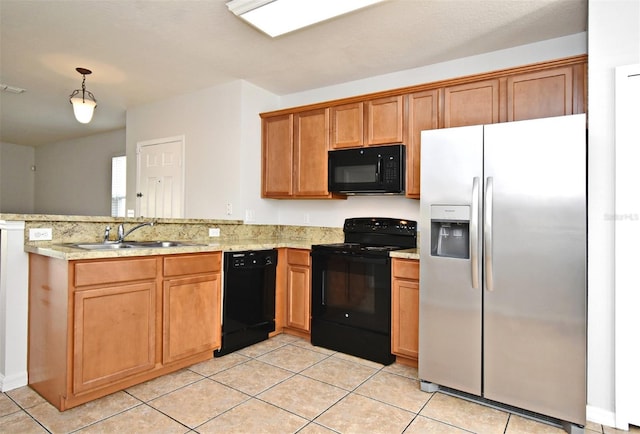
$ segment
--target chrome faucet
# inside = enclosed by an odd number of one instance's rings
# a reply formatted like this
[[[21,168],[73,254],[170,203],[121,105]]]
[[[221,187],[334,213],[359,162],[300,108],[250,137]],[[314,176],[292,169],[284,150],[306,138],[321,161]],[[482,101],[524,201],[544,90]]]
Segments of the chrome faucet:
[[[118,234],[118,238],[116,241],[120,243],[124,241],[125,237],[134,231],[142,227],[147,226],[155,226],[153,225],[157,222],[154,221],[150,221],[152,222],[148,222],[142,223],[125,232],[124,225],[122,224],[119,225],[117,230]]]

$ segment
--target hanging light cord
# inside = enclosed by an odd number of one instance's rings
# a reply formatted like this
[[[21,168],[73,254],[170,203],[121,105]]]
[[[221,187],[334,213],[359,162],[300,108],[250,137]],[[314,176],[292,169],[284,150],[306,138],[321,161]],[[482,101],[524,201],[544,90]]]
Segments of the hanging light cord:
[[[85,85],[86,75],[84,74],[82,74],[83,78],[82,83],[82,98],[83,104],[85,101],[85,94],[86,90]]]
[[[85,83],[86,79],[86,75],[92,73],[91,71],[83,68],[76,68],[77,71],[81,74],[83,78],[82,83],[82,102],[85,103],[85,93],[93,102],[97,102],[97,101],[92,93],[92,92],[86,90]],[[74,90],[72,94],[70,95],[70,99],[74,97],[80,93],[80,90]]]

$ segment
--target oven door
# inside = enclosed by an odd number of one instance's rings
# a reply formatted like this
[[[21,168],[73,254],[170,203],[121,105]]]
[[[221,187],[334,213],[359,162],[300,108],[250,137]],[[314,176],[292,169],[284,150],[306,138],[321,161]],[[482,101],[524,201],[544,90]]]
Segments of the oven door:
[[[312,251],[312,316],[314,321],[319,320],[368,330],[385,334],[390,333],[391,280],[390,257],[356,255],[342,252],[320,251]]]

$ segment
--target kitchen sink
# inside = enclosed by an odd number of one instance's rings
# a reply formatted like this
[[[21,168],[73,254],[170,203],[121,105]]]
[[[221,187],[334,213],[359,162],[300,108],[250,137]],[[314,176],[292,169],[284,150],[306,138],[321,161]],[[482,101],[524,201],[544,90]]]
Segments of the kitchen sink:
[[[105,250],[120,249],[143,248],[163,248],[174,247],[193,246],[197,246],[198,244],[184,242],[170,241],[126,241],[121,243],[79,243],[67,244],[67,246],[89,250]]]
[[[119,243],[118,244],[112,243],[113,244],[97,243],[79,243],[75,244],[71,244],[68,246],[75,247],[90,250],[104,250],[119,249],[130,248],[131,246],[127,244],[123,244]]]
[[[171,247],[192,246],[197,244],[172,241],[138,241],[134,242],[126,242],[124,243],[132,247],[147,248],[154,248]]]

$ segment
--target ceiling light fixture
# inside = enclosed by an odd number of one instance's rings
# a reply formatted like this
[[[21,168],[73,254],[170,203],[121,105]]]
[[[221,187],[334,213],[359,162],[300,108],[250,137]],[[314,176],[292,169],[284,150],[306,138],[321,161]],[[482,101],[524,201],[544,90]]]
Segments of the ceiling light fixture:
[[[272,37],[277,36],[362,8],[385,0],[251,0],[233,0],[226,3],[229,10],[255,27]]]
[[[78,122],[85,124],[90,122],[93,116],[94,110],[97,104],[97,102],[93,94],[85,89],[85,76],[92,73],[92,71],[88,69],[79,67],[75,70],[83,76],[82,85],[82,89],[77,89],[70,95],[69,100],[73,107],[75,117]]]

